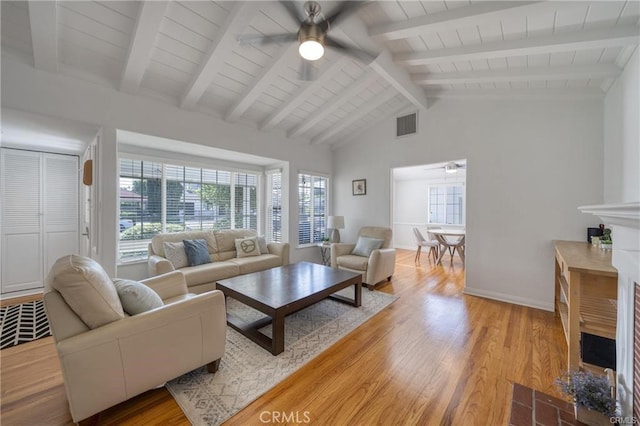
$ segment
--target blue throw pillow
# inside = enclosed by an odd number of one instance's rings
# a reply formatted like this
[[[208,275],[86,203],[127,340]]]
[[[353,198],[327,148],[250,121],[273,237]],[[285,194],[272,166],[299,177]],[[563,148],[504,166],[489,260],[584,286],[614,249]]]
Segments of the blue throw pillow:
[[[183,240],[183,242],[185,249],[189,266],[195,266],[212,262],[208,252],[206,240],[202,239],[197,240]]]
[[[359,237],[355,247],[352,252],[353,255],[361,256],[365,257],[369,257],[372,251],[380,248],[385,240],[365,237]]]

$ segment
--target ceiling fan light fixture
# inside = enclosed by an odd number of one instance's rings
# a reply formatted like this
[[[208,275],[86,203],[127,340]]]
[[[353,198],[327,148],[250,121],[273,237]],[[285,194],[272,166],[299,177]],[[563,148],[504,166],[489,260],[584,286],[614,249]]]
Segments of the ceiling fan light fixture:
[[[310,61],[314,61],[320,59],[324,54],[324,46],[318,41],[314,39],[308,39],[301,42],[299,46],[299,53],[301,57],[305,59]]]
[[[445,165],[445,172],[450,174],[455,173],[456,173],[458,169],[458,165],[454,163],[448,163],[446,164]]]

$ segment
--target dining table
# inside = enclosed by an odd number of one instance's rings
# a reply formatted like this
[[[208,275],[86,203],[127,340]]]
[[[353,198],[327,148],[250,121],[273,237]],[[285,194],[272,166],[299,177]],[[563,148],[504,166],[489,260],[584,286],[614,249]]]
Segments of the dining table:
[[[453,229],[429,229],[428,232],[434,235],[440,245],[439,255],[435,265],[440,264],[446,251],[451,250],[452,257],[453,259],[453,252],[457,252],[461,259],[464,267],[465,259],[465,244],[466,230],[464,229],[457,228]]]

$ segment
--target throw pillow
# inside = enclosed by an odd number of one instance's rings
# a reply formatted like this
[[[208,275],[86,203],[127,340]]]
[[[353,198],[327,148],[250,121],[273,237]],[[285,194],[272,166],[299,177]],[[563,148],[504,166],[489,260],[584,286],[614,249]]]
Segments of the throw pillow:
[[[254,256],[257,256],[261,254],[258,242],[256,237],[250,237],[248,238],[236,239],[235,244],[238,258]]]
[[[172,264],[175,269],[183,268],[189,265],[189,264],[184,244],[183,242],[164,242],[163,247],[166,259]]]
[[[163,306],[164,304],[159,295],[151,288],[139,282],[130,280],[116,278],[113,281],[124,310],[131,316]]]
[[[353,256],[354,255],[365,257],[369,257],[372,251],[378,249],[382,246],[384,240],[366,237],[359,237],[355,247],[352,252]]]
[[[189,266],[195,266],[212,262],[208,252],[206,240],[202,239],[198,239],[196,240],[183,240],[183,242]]]
[[[102,267],[95,260],[85,257],[74,255],[68,255],[56,260],[50,271],[48,281],[53,289],[57,290],[69,306],[89,328],[93,329],[117,320],[124,318],[124,312],[116,290],[112,281]]]
[[[264,236],[259,236],[258,239],[258,243],[260,251],[260,254],[267,254],[269,253],[267,244],[266,240]]]

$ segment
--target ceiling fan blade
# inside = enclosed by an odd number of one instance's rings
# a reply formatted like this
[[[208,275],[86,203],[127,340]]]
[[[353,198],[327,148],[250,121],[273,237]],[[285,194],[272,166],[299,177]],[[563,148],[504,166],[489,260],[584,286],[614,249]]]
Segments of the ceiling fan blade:
[[[326,20],[322,22],[323,30],[326,31],[332,26],[336,25],[340,21],[356,11],[363,5],[367,2],[363,1],[351,1],[347,0],[342,2],[330,15],[326,16]]]
[[[299,80],[304,81],[313,81],[315,78],[315,69],[311,63],[312,62],[304,59],[301,59],[300,68],[299,66],[298,76]]]
[[[344,53],[356,58],[366,64],[368,64],[376,59],[376,55],[372,53],[354,46],[349,46],[328,36],[325,39],[325,45],[331,47],[338,49]]]
[[[299,24],[305,21],[306,17],[303,11],[298,8],[295,1],[291,1],[281,0],[280,2],[294,20]]]
[[[251,44],[257,44],[261,45],[277,43],[282,43],[296,41],[297,39],[297,34],[293,33],[283,33],[285,34],[265,35],[239,35],[237,39],[240,45]]]

